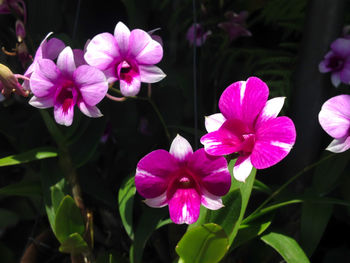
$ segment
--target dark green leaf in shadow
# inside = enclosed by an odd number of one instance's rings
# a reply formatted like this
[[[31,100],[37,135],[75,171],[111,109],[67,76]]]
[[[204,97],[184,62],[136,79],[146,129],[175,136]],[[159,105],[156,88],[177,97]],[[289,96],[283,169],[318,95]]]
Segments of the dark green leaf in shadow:
[[[23,181],[18,183],[5,186],[5,187],[0,188],[0,195],[11,196],[35,197],[41,197],[42,195],[42,190],[40,181]]]
[[[59,251],[63,253],[76,254],[80,254],[85,252],[88,251],[88,246],[86,242],[82,237],[81,235],[77,233],[73,233],[66,238],[64,242],[62,242],[59,248]]]
[[[307,263],[311,262],[309,260],[302,249],[296,241],[292,238],[288,236],[278,233],[275,232],[271,232],[261,237],[261,240],[276,250],[283,258],[287,263]]]
[[[56,157],[57,155],[57,151],[55,148],[49,147],[42,147],[40,148],[32,149],[32,150],[22,153],[15,155],[8,156],[0,159],[0,167],[3,166],[16,165],[38,160],[43,159]]]
[[[4,228],[16,225],[18,223],[19,219],[17,214],[11,211],[4,209],[0,208],[0,229],[4,229]]]
[[[124,228],[127,233],[132,240],[134,236],[134,235],[132,227],[133,204],[134,196],[136,192],[136,189],[134,180],[134,176],[125,179],[122,184],[120,188],[118,193],[118,197],[119,211]]]
[[[184,235],[179,242],[176,247],[176,253],[180,256],[184,263],[215,263],[220,261],[228,250],[228,238],[225,232],[221,226],[213,223],[209,223],[204,225],[195,227],[188,231]]]

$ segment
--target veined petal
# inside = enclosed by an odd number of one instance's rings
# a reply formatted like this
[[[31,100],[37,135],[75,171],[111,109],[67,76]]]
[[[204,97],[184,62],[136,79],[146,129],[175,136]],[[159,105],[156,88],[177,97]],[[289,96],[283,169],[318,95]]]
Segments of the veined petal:
[[[140,65],[139,67],[141,82],[148,83],[155,83],[161,81],[164,77],[165,79],[166,75],[159,67],[155,66],[144,65]]]
[[[129,51],[131,56],[136,59],[139,64],[144,64],[149,65],[156,64],[162,59],[163,53],[163,49],[161,45],[156,41],[152,39],[148,33],[144,31],[139,29],[134,29],[136,30],[131,31],[129,43]]]
[[[67,107],[67,105],[63,106],[64,105],[55,105],[54,108],[54,117],[57,123],[62,125],[69,126],[72,124],[74,113],[74,105],[73,103]]]
[[[37,108],[42,109],[49,108],[54,106],[54,96],[50,96],[50,95],[46,97],[38,97],[34,96],[30,99],[29,104]]]
[[[60,77],[61,74],[59,70],[53,61],[46,59],[42,59],[38,61],[38,69],[33,72],[30,79],[30,84],[31,90],[37,98],[38,97],[45,97],[51,94],[56,90],[55,86]]]
[[[78,67],[75,71],[73,75],[74,82],[79,88],[82,97],[84,102],[90,106],[94,106],[102,100],[105,96],[107,92],[108,88],[108,84],[106,80],[105,75],[101,71],[96,68],[87,65],[83,65]]]
[[[346,56],[347,58],[350,54],[350,41],[349,39],[341,38],[337,38],[331,45],[331,49],[337,53],[338,54],[345,58]]]
[[[208,192],[203,192],[201,198],[201,204],[205,207],[212,210],[217,210],[223,207],[224,207],[222,200],[220,196],[216,196],[211,194]]]
[[[213,195],[218,196],[222,196],[226,194],[229,190],[231,185],[231,177],[227,166],[227,162],[225,158],[221,156],[212,156],[206,153],[204,149],[199,149],[193,153],[190,157],[187,164],[188,168],[192,171],[201,183],[201,187],[207,192]]]
[[[205,126],[208,133],[210,132],[217,131],[222,125],[226,120],[226,118],[221,113],[217,113],[209,116],[205,116]]]
[[[87,46],[85,55],[84,56],[85,61],[90,65],[95,67],[101,70],[105,70],[110,67],[113,67],[116,62],[114,61],[120,57],[120,55],[117,42],[113,35],[109,33],[102,33],[97,35],[91,40]]]
[[[100,111],[96,106],[90,106],[86,104],[82,101],[79,101],[77,105],[82,113],[89,117],[97,118],[98,117],[102,117],[103,115]]]
[[[196,222],[199,216],[200,210],[201,198],[197,191],[193,188],[181,189],[181,188],[176,190],[174,194],[168,202],[169,208],[170,217],[173,222],[177,224],[184,224],[182,223],[191,224]]]
[[[285,99],[285,97],[276,97],[267,101],[258,118],[257,121],[259,123],[268,119],[272,118],[276,118],[280,112],[283,106]]]
[[[179,161],[181,162],[185,161],[193,154],[193,150],[191,146],[187,140],[183,137],[178,134],[177,135],[172,142],[169,153],[173,156]]]
[[[253,150],[250,156],[251,161],[253,166],[258,169],[263,169],[271,166],[277,163],[283,159],[290,151],[295,143],[296,133],[294,124],[292,120],[287,117],[283,116],[267,120],[260,125],[256,133],[256,139]]]
[[[148,154],[139,161],[136,172],[135,177],[135,183],[137,191],[145,198],[154,198],[161,195],[167,188],[167,182],[171,174],[178,169],[177,163],[174,157],[168,152],[164,150],[155,150]]]
[[[59,55],[57,61],[57,66],[64,75],[68,76],[72,76],[74,71],[75,71],[76,67],[74,59],[74,57],[72,49],[70,47],[66,47]]]
[[[245,182],[246,178],[250,175],[251,172],[253,167],[249,155],[243,155],[245,156],[240,156],[238,157],[233,169],[233,175],[237,181]]]
[[[165,191],[164,193],[157,197],[144,200],[145,203],[149,206],[154,208],[158,208],[166,206],[168,202],[167,201],[167,192]]]
[[[328,100],[324,103],[318,116],[320,124],[327,133],[334,138],[342,138],[347,135],[348,135],[349,131],[350,123],[350,95],[338,95]]]
[[[129,45],[130,31],[127,26],[123,23],[122,22],[118,22],[115,28],[114,32],[114,36],[116,40],[120,55],[122,56],[126,56],[128,52]]]
[[[134,96],[138,94],[140,90],[141,86],[140,76],[139,75],[137,76],[133,76],[132,79],[127,81],[125,80],[120,79],[120,89],[121,93],[125,96]]]
[[[345,151],[349,149],[350,147],[350,136],[345,136],[345,137],[338,139],[334,139],[326,149],[327,150],[336,153],[340,153]]]
[[[55,60],[61,52],[65,47],[65,44],[60,40],[56,38],[51,38],[45,43],[41,46],[42,50],[42,58],[46,58],[48,59]],[[49,36],[48,34],[47,38]],[[46,41],[46,38],[45,39]]]

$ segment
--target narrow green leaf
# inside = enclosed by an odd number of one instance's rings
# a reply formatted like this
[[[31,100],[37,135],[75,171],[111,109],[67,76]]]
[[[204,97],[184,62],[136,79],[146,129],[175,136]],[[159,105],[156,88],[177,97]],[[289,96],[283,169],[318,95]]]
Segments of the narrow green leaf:
[[[118,197],[119,211],[124,228],[127,233],[132,240],[133,240],[134,235],[132,227],[133,217],[132,219],[133,211],[133,204],[134,196],[136,192],[136,189],[134,180],[134,176],[127,178],[123,181],[118,193]]]
[[[24,181],[14,184],[8,185],[4,187],[0,188],[0,195],[12,196],[35,197],[41,197],[42,195],[42,190],[40,181]]]
[[[325,230],[329,220],[332,214],[333,208],[333,204],[320,204],[308,202],[304,202],[302,206],[301,225],[301,237],[300,235],[301,240],[300,242],[304,249],[306,253],[309,257],[312,255],[321,239]]]
[[[88,246],[86,242],[81,235],[77,233],[74,233],[70,235],[69,236],[64,242],[62,242],[59,248],[59,251],[63,253],[67,253],[75,255],[76,254],[80,254],[85,252],[88,251]]]
[[[57,238],[60,242],[62,244],[71,234],[76,233],[83,235],[85,227],[84,226],[84,221],[79,208],[77,207],[73,198],[67,195],[61,202],[57,210],[55,220],[55,227],[54,232]]]
[[[138,263],[142,262],[143,251],[147,241],[153,232],[160,227],[166,224],[171,223],[171,221],[167,219],[163,219],[168,213],[167,209],[153,209],[145,207],[135,231],[134,236],[134,240],[133,244],[130,248],[130,263]]]
[[[184,263],[215,263],[220,261],[228,250],[228,238],[225,232],[221,226],[213,223],[209,223],[204,225],[196,227],[186,232],[179,242],[176,247],[176,251],[179,256],[183,259]]]
[[[263,241],[270,246],[276,250],[283,258],[287,263],[307,263],[311,262],[309,260],[302,249],[296,241],[292,238],[282,234],[274,232],[271,232],[267,234],[262,236],[261,239]]]
[[[5,166],[16,165],[38,160],[43,159],[55,157],[57,156],[57,151],[55,148],[49,147],[42,147],[34,149],[33,149],[29,151],[15,155],[8,156],[0,159],[0,167]]]
[[[253,187],[253,189],[255,189],[259,191],[267,194],[271,194],[272,192],[271,188],[266,185],[262,182],[256,179],[255,179]]]

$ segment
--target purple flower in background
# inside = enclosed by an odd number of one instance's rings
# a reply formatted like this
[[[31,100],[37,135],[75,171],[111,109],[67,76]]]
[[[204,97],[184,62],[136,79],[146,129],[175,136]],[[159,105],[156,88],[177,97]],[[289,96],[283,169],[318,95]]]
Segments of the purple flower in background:
[[[324,103],[318,116],[320,124],[325,131],[334,139],[331,143],[326,149],[326,150],[337,153],[344,152],[350,148],[350,95],[338,95],[328,100]]]
[[[12,11],[14,11],[17,16],[22,16],[23,18],[24,23],[26,23],[27,15],[26,10],[26,6],[23,0],[3,0],[1,1],[0,2],[0,14],[11,14]]]
[[[33,63],[29,66],[24,75],[25,76],[29,78],[32,74],[37,65],[38,61],[42,59],[46,59],[55,60],[63,49],[65,48],[65,44],[60,40],[56,38],[52,38],[48,40],[47,41],[48,37],[53,33],[51,31],[44,39],[41,43],[36,52]],[[23,86],[26,90],[30,90],[30,82],[28,81],[24,81]]]
[[[82,64],[82,51],[73,53],[73,51],[70,47],[66,47],[59,54],[57,60],[57,65],[50,59],[42,58],[37,60],[34,71],[31,73],[30,82],[31,91],[34,95],[29,103],[33,106],[39,108],[45,108],[54,107],[54,116],[57,123],[68,126],[72,124],[74,112],[74,107],[76,104],[82,113],[90,117],[99,117],[103,115],[95,105],[101,101],[107,93],[108,85],[104,74],[99,70],[90,66]]]
[[[269,90],[266,84],[258,78],[254,77],[250,77],[245,81],[236,82],[230,85],[223,93],[220,98],[219,105],[221,113],[214,114],[206,118],[205,124],[208,133],[201,138],[201,142],[204,146],[207,153],[217,156],[238,153],[239,156],[235,164],[233,173],[235,178],[240,181],[244,181],[249,175],[253,166],[258,169],[262,169],[267,168],[281,161],[290,151],[295,142],[296,134],[294,124],[290,118],[284,116],[277,117],[284,103],[284,97],[279,97],[268,100]]]
[[[350,84],[350,39],[342,38],[337,38],[331,45],[331,50],[325,55],[324,60],[320,62],[319,67],[319,71],[322,73],[331,72],[331,80],[332,84],[337,88],[341,82],[346,84]]]
[[[145,203],[152,207],[162,207],[168,205],[171,220],[176,224],[180,224],[184,223],[189,224],[196,222],[199,216],[201,204],[209,209],[215,210],[223,207],[221,197],[229,191],[231,183],[231,178],[227,166],[227,160],[223,157],[217,157],[209,155],[202,148],[194,152],[189,142],[178,134],[171,144],[170,151],[160,150],[156,150],[148,154],[139,161],[136,172],[135,179],[136,188],[140,195],[146,198]]]
[[[224,22],[218,24],[218,27],[221,28],[226,31],[229,36],[230,41],[232,41],[242,36],[252,36],[252,35],[250,31],[246,29],[246,22],[245,22],[248,16],[248,12],[246,11],[242,11],[238,14],[232,11],[225,12],[225,16],[228,21]]]
[[[155,65],[162,59],[163,53],[163,48],[157,41],[153,40],[147,32],[139,29],[135,29],[131,31],[120,21],[116,26],[113,35],[109,33],[102,33],[95,36],[88,45],[85,55],[85,59],[87,63],[103,71],[106,75],[108,82],[112,83],[118,80],[120,81],[120,90],[124,96],[133,96],[138,94],[141,86],[141,82],[150,83],[154,83],[160,81],[166,76],[162,70]]]
[[[195,23],[197,24],[192,24],[189,28],[187,32],[186,37],[190,44],[192,45],[195,43],[196,46],[202,46],[205,42],[208,36],[211,35],[211,30],[205,31],[201,24]]]

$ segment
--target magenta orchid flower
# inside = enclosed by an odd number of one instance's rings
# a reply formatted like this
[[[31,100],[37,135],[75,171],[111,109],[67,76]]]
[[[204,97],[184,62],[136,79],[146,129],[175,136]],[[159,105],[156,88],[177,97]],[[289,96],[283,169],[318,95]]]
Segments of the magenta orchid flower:
[[[189,224],[196,222],[199,216],[201,203],[205,207],[209,209],[215,210],[223,207],[221,196],[225,195],[230,189],[231,179],[227,166],[227,160],[223,157],[217,157],[209,155],[202,148],[194,152],[189,142],[178,134],[171,144],[170,151],[160,150],[155,150],[144,157],[138,162],[135,178],[135,182],[136,188],[140,195],[146,198],[145,203],[151,207],[162,207],[168,205],[171,220],[176,224],[180,224],[184,223]]]
[[[218,27],[226,31],[229,37],[230,41],[233,41],[239,37],[244,36],[252,36],[251,32],[246,28],[246,22],[245,22],[248,16],[248,12],[246,11],[242,11],[238,14],[232,11],[228,11],[225,15],[228,21],[223,22],[218,24]]]
[[[326,149],[326,150],[337,153],[344,152],[350,148],[350,95],[338,95],[326,101],[323,105],[319,114],[319,120],[320,124],[325,131],[334,139]]]
[[[235,178],[240,181],[244,181],[249,175],[253,167],[260,169],[268,168],[282,160],[290,151],[295,142],[296,134],[295,127],[291,119],[285,116],[277,117],[284,103],[284,97],[279,97],[268,100],[269,90],[266,84],[258,78],[254,77],[250,77],[245,81],[239,81],[232,84],[225,90],[221,96],[219,103],[220,113],[212,115],[206,118],[205,125],[208,133],[201,138],[201,142],[204,146],[207,153],[216,156],[238,153],[239,155],[234,167],[233,173]]]
[[[331,80],[332,84],[337,88],[341,82],[346,84],[350,84],[350,39],[342,38],[337,38],[331,45],[331,50],[325,55],[324,60],[320,62],[319,67],[319,72],[324,73],[331,72]]]
[[[99,117],[103,115],[95,105],[101,101],[107,93],[108,85],[105,76],[102,71],[90,66],[83,64],[81,52],[79,53],[81,56],[77,56],[70,47],[66,47],[58,56],[56,65],[52,60],[43,58],[37,60],[35,69],[32,73],[30,79],[30,87],[34,95],[29,103],[33,106],[39,108],[47,108],[54,107],[54,116],[57,123],[68,126],[72,124],[74,112],[74,107],[76,104],[82,113],[90,117]]]
[[[205,42],[208,36],[211,35],[211,30],[205,31],[202,25],[198,23],[191,25],[188,30],[186,36],[187,39],[191,45],[202,46]]]
[[[102,33],[95,36],[88,45],[85,55],[85,59],[89,65],[93,66],[105,72],[109,84],[119,80],[120,84],[120,90],[124,96],[134,96],[138,94],[141,86],[141,82],[150,83],[154,83],[160,81],[166,76],[162,70],[155,65],[162,59],[163,53],[163,48],[157,41],[153,40],[147,32],[139,29],[135,29],[131,31],[120,21],[116,26],[113,35],[109,33]]]

